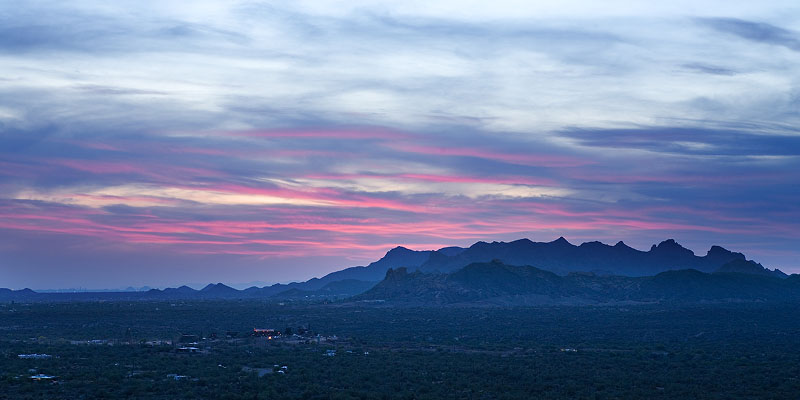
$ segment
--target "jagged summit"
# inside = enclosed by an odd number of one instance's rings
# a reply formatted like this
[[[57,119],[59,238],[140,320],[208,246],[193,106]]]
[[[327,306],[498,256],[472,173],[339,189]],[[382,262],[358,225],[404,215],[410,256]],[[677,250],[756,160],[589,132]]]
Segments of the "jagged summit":
[[[713,245],[708,251],[705,257],[709,259],[720,260],[745,260],[745,256],[741,253],[735,252],[730,251],[720,246]]]
[[[563,236],[549,242],[536,242],[525,238],[511,242],[490,242],[480,241],[450,257],[440,254],[431,257],[417,268],[424,272],[448,273],[474,262],[488,262],[496,258],[510,265],[530,265],[563,275],[573,272],[592,272],[608,275],[645,276],[669,270],[691,268],[706,272],[712,272],[728,261],[743,257],[738,253],[730,252],[718,246],[711,251],[710,255],[701,257],[672,239],[666,240],[652,246],[649,251],[641,251],[630,247],[621,241],[612,246],[598,241],[586,242],[577,246],[572,244]]]
[[[562,236],[559,237],[559,238],[549,243],[563,245],[567,245],[572,246],[572,244],[566,239]]]
[[[672,252],[689,253],[694,256],[694,252],[690,250],[685,248],[673,239],[668,239],[663,241],[657,245],[653,245],[650,251],[665,252]]]
[[[673,239],[667,239],[657,244],[653,244],[650,249],[650,251],[653,251],[660,248],[665,249],[669,247],[673,247],[679,244]]]
[[[411,250],[403,246],[396,246],[388,251],[385,256],[387,256],[395,254],[413,252],[413,250]]]
[[[209,284],[199,291],[202,293],[215,293],[220,294],[237,292],[237,290],[221,283],[214,284]]]
[[[708,250],[707,255],[713,254],[730,253],[728,250],[720,246],[716,245],[712,245],[710,249]]]

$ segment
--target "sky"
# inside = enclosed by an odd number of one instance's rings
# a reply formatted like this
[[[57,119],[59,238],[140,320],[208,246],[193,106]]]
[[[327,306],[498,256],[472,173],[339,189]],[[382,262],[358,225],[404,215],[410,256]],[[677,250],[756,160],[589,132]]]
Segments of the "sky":
[[[670,237],[703,256],[712,244],[740,252],[768,267],[800,274],[800,4],[796,1],[544,2],[517,1],[287,2],[231,1],[0,1],[0,287],[45,289],[72,288],[164,287],[190,283],[268,283],[304,280],[353,265],[366,265],[397,245],[419,250],[523,238],[548,242],[562,235],[575,244],[596,240],[613,244],[620,240],[642,251]]]

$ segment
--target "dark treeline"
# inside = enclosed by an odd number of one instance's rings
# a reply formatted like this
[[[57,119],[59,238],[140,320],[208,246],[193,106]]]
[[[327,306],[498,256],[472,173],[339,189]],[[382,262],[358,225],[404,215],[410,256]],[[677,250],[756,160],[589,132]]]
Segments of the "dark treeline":
[[[8,304],[0,305],[0,384],[4,398],[217,398],[242,399],[265,398],[476,398],[793,398],[800,390],[800,354],[796,350],[800,336],[800,309],[780,304],[650,305],[602,307],[391,307],[350,303],[282,305],[260,301],[193,301],[189,302],[108,302]],[[250,336],[254,327],[307,332],[302,337],[288,335],[276,340]],[[34,373],[54,376],[57,383],[29,379]],[[34,353],[53,356],[45,359],[21,359],[17,355]],[[199,350],[194,354],[183,354],[178,348],[191,345]],[[182,343],[184,337],[192,337],[193,344]],[[267,372],[259,378],[258,368]]]

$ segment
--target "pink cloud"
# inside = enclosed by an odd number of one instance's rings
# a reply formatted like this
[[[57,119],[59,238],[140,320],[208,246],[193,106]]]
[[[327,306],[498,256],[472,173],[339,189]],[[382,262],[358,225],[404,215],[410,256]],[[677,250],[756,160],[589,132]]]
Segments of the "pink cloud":
[[[167,246],[172,252],[188,254],[222,254],[264,257],[293,257],[308,256],[309,250],[318,255],[379,256],[394,245],[403,244],[413,248],[437,248],[477,238],[489,238],[518,233],[521,237],[527,232],[556,231],[562,234],[610,231],[687,231],[735,234],[780,228],[770,225],[759,227],[754,231],[752,226],[719,227],[684,221],[666,221],[655,219],[649,213],[654,210],[620,210],[572,211],[557,204],[521,204],[529,209],[529,213],[491,216],[452,213],[447,209],[440,209],[441,215],[423,214],[421,219],[406,221],[393,217],[371,218],[341,218],[308,214],[301,208],[290,208],[285,215],[277,214],[268,220],[262,219],[201,221],[187,220],[181,217],[165,218],[146,214],[117,216],[104,211],[76,207],[42,208],[26,207],[8,210],[0,215],[0,228],[5,229],[96,238],[95,246],[105,246],[108,242],[152,246]],[[415,237],[412,244],[405,237]]]
[[[305,188],[301,189],[277,188],[259,188],[239,185],[223,184],[223,185],[188,187],[186,189],[237,194],[260,195],[321,202],[343,207],[362,208],[379,208],[419,213],[431,212],[428,208],[423,205],[408,204],[400,201],[376,198],[364,195],[346,193],[330,188]]]
[[[202,168],[168,165],[170,164],[152,163],[140,164],[129,162],[63,159],[52,159],[48,161],[51,164],[89,173],[98,175],[109,174],[133,174],[163,182],[178,181],[186,177],[222,177],[226,175],[216,170]]]

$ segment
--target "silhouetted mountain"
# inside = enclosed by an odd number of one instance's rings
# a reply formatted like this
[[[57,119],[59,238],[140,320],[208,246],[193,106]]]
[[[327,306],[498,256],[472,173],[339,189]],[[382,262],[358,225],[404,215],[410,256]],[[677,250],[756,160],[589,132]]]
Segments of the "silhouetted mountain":
[[[30,289],[17,290],[13,290],[6,288],[0,288],[0,301],[21,301],[26,300],[26,298],[30,296]]]
[[[440,253],[450,257],[455,256],[467,249],[460,247],[452,246],[450,247],[446,247],[438,250],[436,251]]]
[[[210,284],[205,287],[199,291],[198,295],[205,298],[237,298],[242,297],[241,291],[235,289],[221,283],[215,284]]]
[[[344,298],[365,292],[374,286],[377,282],[371,282],[355,280],[343,280],[330,283],[315,291],[303,290],[294,288],[269,296],[273,299],[313,299],[318,298],[331,299]]]
[[[197,290],[193,289],[192,288],[185,285],[184,285],[177,288],[165,288],[162,293],[169,294],[193,294],[197,292]],[[158,292],[158,289],[151,289],[150,292],[154,291]]]
[[[715,271],[717,273],[737,273],[758,275],[775,277],[780,278],[786,278],[789,276],[778,269],[770,270],[762,266],[762,265],[751,260],[739,259],[732,261],[725,264]]]
[[[666,271],[665,272],[644,280],[638,297],[647,300],[667,300],[684,302],[699,301],[742,300],[775,301],[800,301],[800,282],[792,282],[782,278],[744,273],[720,273],[708,274],[693,270]]]
[[[320,278],[313,278],[304,282],[296,282],[288,284],[277,284],[260,288],[251,288],[245,289],[250,295],[262,297],[270,297],[294,289],[300,290],[304,292],[314,292],[322,289],[330,283],[344,281],[357,281],[366,282],[357,286],[351,286],[349,294],[354,295],[364,291],[356,291],[360,288],[367,289],[382,279],[388,269],[402,267],[416,268],[427,260],[434,251],[415,251],[399,246],[390,250],[380,259],[365,266],[350,267],[326,275]]]
[[[530,266],[511,266],[495,260],[489,263],[474,263],[448,274],[409,272],[404,268],[387,271],[385,279],[363,294],[356,296],[353,300],[378,300],[416,305],[475,303],[491,303],[511,305],[522,304],[544,304],[563,303],[574,304],[620,302],[624,301],[647,302],[752,301],[800,301],[800,278],[783,279],[771,276],[732,272],[711,274],[691,269],[666,271],[650,277],[600,276],[589,273],[574,273],[564,277]],[[667,251],[678,250],[671,244],[667,244]]]
[[[562,278],[551,272],[532,267],[525,267],[506,265],[498,260],[494,260],[490,263],[473,263],[446,276],[448,281],[477,292],[484,296],[498,296],[512,294],[525,294],[532,293],[536,294],[561,295],[567,288]]]
[[[13,290],[0,288],[0,301],[51,301],[55,302],[68,301],[126,301],[149,300],[246,299],[263,298],[279,299],[286,298],[307,298],[311,299],[344,298],[361,293],[372,287],[377,282],[369,282],[354,280],[344,280],[329,283],[318,290],[303,290],[291,285],[281,285],[280,289],[273,286],[261,288],[251,287],[244,290],[237,290],[221,283],[210,284],[198,291],[187,286],[175,288],[167,288],[163,290],[153,289],[143,292],[138,291],[104,292],[58,292],[38,293],[29,289]]]
[[[319,287],[313,289],[318,289],[330,282],[348,279],[352,279],[377,282],[382,279],[388,269],[401,267],[414,268],[418,267],[427,261],[434,251],[415,251],[399,246],[390,250],[380,259],[366,266],[352,267],[331,273],[319,279]],[[454,248],[447,248],[449,253],[454,253]]]
[[[341,295],[351,295],[363,293],[373,287],[377,282],[356,280],[354,279],[346,279],[348,280],[335,281],[328,284],[315,292],[322,294]]]
[[[727,262],[745,258],[742,254],[728,251],[718,246],[712,247],[706,256],[700,257],[671,239],[664,241],[645,252],[634,249],[621,242],[611,246],[598,242],[589,242],[576,246],[561,237],[553,242],[535,242],[525,239],[509,242],[478,242],[466,249],[451,256],[440,253],[433,256],[418,268],[424,272],[451,272],[471,263],[478,262],[486,262],[497,259],[511,265],[531,265],[563,275],[573,272],[594,272],[604,274],[635,276],[647,276],[668,270],[685,269],[691,268],[706,272],[712,272]]]
[[[13,290],[6,288],[0,288],[0,301],[28,301],[34,299],[39,294],[28,288],[23,289],[19,290]]]
[[[116,300],[139,300],[144,298],[151,299],[155,299],[149,296],[149,292],[55,292],[39,293],[27,288],[20,290],[16,290],[0,289],[0,301],[12,301],[29,302],[50,301],[54,302],[71,301],[93,301]]]
[[[732,252],[719,246],[714,245],[710,248],[705,257],[706,261],[711,265],[723,265],[729,262],[737,260],[746,260],[745,256],[741,253],[736,252]]]
[[[356,296],[353,300],[383,300],[394,302],[427,305],[474,302],[518,296],[543,297],[549,300],[571,294],[573,290],[564,278],[550,272],[531,267],[510,266],[495,260],[489,263],[473,263],[450,274],[430,274],[419,271],[409,272],[404,268],[387,271],[385,279],[363,294]]]
[[[161,290],[155,289],[140,292],[38,293],[29,290],[15,291],[0,291],[0,300],[17,299],[36,301],[105,300],[277,298],[281,296],[290,297],[342,297],[360,294],[371,288],[375,291],[385,290],[385,282],[376,283],[387,277],[387,270],[398,277],[399,271],[405,271],[402,279],[412,276],[442,288],[437,296],[450,296],[457,292],[462,296],[481,298],[491,295],[507,296],[521,293],[543,295],[558,293],[562,296],[586,296],[599,291],[615,298],[631,296],[632,290],[638,288],[642,281],[623,278],[651,276],[667,271],[692,269],[704,272],[717,272],[722,276],[730,273],[786,277],[780,270],[771,271],[753,262],[747,261],[743,254],[732,252],[718,246],[712,246],[705,256],[698,256],[671,239],[652,246],[648,252],[631,248],[621,241],[612,246],[597,241],[583,243],[577,247],[561,237],[551,242],[535,242],[525,239],[508,242],[478,242],[467,248],[447,247],[434,251],[416,251],[401,247],[392,248],[380,259],[366,266],[348,268],[306,281],[260,287],[254,286],[240,291],[220,283],[209,285],[199,291],[186,286]],[[422,297],[429,296],[430,288],[420,287]],[[456,272],[446,277],[427,277],[427,274],[446,274]],[[510,267],[517,265],[533,265],[537,267],[535,274],[529,267]],[[463,267],[475,264],[489,264],[493,267],[480,266]],[[714,282],[727,278],[713,278]],[[420,270],[421,274],[409,273]]]

